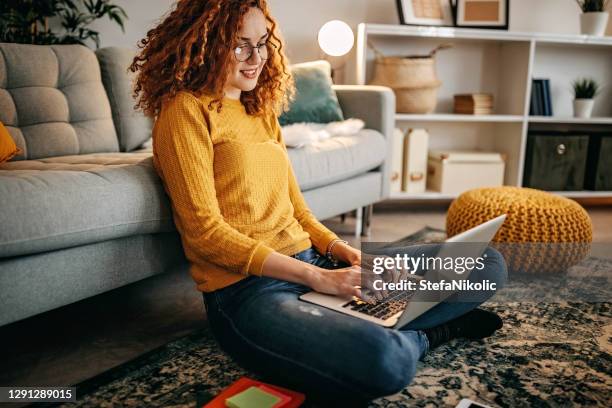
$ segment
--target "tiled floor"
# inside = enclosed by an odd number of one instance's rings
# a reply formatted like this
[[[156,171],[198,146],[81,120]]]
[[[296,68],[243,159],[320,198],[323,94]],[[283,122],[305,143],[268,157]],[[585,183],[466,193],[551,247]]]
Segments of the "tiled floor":
[[[206,325],[201,295],[197,292],[186,270],[177,271],[149,279],[22,321],[0,328],[0,385],[40,386],[67,385],[79,382],[181,336],[196,328]],[[370,241],[391,241],[408,235],[426,226],[444,228],[444,218],[445,206],[409,207],[400,203],[389,203],[375,208]],[[595,229],[595,242],[612,242],[612,207],[594,207],[589,209]],[[351,235],[354,227],[354,218],[348,217],[343,225],[338,217],[324,223],[355,245],[359,242]]]

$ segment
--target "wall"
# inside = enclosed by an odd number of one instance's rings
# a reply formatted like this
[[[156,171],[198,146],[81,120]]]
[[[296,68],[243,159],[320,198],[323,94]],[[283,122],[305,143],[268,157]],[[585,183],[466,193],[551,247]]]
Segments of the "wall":
[[[320,52],[316,42],[317,32],[321,25],[332,19],[342,19],[356,30],[357,24],[363,22],[395,24],[399,22],[394,0],[268,0],[273,14],[279,22],[283,34],[288,45],[288,55],[292,62],[299,62],[320,58]],[[529,31],[563,33],[579,33],[579,10],[574,0],[511,0],[510,15],[510,31]],[[98,22],[96,28],[101,31],[102,46],[116,45],[130,47],[134,47],[136,43],[174,3],[174,0],[115,0],[116,3],[124,7],[129,17],[125,34],[115,25],[107,21]],[[348,80],[352,80],[352,63],[354,56],[354,51],[349,55]],[[612,36],[612,20],[608,28],[608,33]]]
[[[612,18],[611,18],[608,23],[606,34],[609,36],[612,36]],[[612,2],[610,3],[609,3],[607,8],[611,15],[612,15]]]
[[[366,21],[386,23],[398,23],[394,0],[267,0],[274,16],[278,20],[283,34],[289,45],[289,57],[296,62],[310,60],[318,57],[318,48],[316,44],[316,38],[319,28],[329,20],[338,18],[348,22],[355,30],[358,23]],[[119,27],[107,20],[96,22],[94,28],[101,32],[101,46],[108,46],[113,45],[133,47],[146,33],[174,4],[174,0],[115,0],[115,3],[123,7],[126,11],[129,17],[126,27],[126,34],[122,33]]]

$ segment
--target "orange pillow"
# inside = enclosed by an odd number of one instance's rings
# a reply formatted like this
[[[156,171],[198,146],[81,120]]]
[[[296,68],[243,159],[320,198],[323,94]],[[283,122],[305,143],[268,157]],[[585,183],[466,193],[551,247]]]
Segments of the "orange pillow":
[[[1,121],[0,123],[0,164],[4,163],[12,158],[16,155],[22,153],[22,151],[15,143],[8,131]]]

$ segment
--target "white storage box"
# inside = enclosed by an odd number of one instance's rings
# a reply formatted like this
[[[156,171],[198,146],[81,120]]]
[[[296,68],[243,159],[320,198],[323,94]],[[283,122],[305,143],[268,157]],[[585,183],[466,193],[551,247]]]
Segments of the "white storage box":
[[[428,166],[427,189],[447,194],[458,194],[474,188],[499,186],[503,185],[505,162],[504,157],[501,153],[470,151],[453,151],[431,150],[428,155]]]

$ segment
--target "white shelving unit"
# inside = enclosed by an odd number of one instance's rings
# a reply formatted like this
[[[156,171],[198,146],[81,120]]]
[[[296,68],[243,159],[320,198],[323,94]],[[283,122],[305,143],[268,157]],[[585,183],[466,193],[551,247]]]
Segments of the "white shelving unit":
[[[456,114],[445,114],[441,113],[425,114],[406,114],[396,113],[396,121],[438,122],[479,122],[486,123],[484,122],[511,123],[519,123],[523,121],[523,117],[518,115],[478,115]]]
[[[533,129],[543,130],[596,128],[612,131],[612,37],[511,32],[495,30],[372,24],[361,23],[358,27],[356,74],[357,84],[368,84],[373,74],[374,53],[367,46],[369,40],[386,55],[425,54],[441,43],[452,43],[454,47],[437,54],[437,72],[442,85],[439,91],[436,112],[429,114],[396,114],[396,126],[403,129],[414,127],[428,128],[430,135],[430,148],[491,150],[505,153],[507,159],[504,184],[518,186],[522,185],[528,130]],[[581,119],[572,117],[572,95],[571,82],[577,77],[592,76],[607,86],[597,99],[593,118]],[[465,115],[453,113],[453,94],[484,92],[494,94],[495,112],[491,115]],[[550,78],[554,117],[529,116],[531,78]],[[429,200],[450,200],[456,196],[429,191],[421,194],[400,192],[392,193],[391,199]],[[568,197],[583,198],[601,197],[612,198],[612,191],[566,191],[557,193]]]

